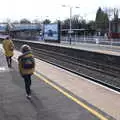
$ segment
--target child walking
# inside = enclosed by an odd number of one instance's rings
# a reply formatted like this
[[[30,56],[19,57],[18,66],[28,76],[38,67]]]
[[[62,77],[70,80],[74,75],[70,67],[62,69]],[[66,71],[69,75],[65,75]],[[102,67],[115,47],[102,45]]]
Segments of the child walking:
[[[8,67],[11,68],[12,66],[12,56],[14,55],[13,50],[14,52],[14,45],[12,39],[11,41],[9,35],[7,38],[3,40],[3,44],[4,52],[5,54]]]
[[[26,45],[22,45],[21,48],[22,56],[21,54],[18,58],[18,64],[20,73],[24,80],[25,85],[26,95],[27,98],[31,98],[31,76],[34,72],[35,68],[35,62],[34,57],[31,50],[30,46],[29,46],[25,44]]]

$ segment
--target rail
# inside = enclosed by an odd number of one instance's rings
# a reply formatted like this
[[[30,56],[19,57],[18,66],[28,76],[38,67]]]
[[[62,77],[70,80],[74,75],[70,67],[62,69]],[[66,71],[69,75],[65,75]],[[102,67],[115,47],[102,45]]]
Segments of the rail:
[[[75,73],[79,75],[94,81],[109,87],[118,91],[120,91],[120,83],[119,78],[120,80],[120,75],[119,73],[120,69],[119,67],[106,64],[99,63],[91,60],[87,60],[83,58],[76,58],[72,56],[67,55],[62,53],[57,52],[57,47],[56,50],[51,48],[51,51],[50,49],[40,48],[40,46],[31,42],[26,43],[28,44],[32,47],[34,55],[38,58],[44,61],[48,62],[52,64],[60,67]],[[14,46],[17,46],[17,50],[23,44],[27,42],[23,41],[25,42],[17,42],[19,41],[13,43],[17,44]]]

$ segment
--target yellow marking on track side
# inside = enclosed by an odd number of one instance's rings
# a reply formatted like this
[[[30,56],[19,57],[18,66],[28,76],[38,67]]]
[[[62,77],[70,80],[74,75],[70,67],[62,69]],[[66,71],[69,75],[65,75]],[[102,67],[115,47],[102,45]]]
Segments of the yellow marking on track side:
[[[56,85],[51,82],[41,75],[35,72],[34,75],[36,76],[48,84],[54,88],[58,91],[65,95],[67,97],[81,106],[87,110],[94,115],[102,120],[108,120],[108,119],[96,111],[89,107],[84,103],[79,100],[68,93],[66,92],[62,89]]]

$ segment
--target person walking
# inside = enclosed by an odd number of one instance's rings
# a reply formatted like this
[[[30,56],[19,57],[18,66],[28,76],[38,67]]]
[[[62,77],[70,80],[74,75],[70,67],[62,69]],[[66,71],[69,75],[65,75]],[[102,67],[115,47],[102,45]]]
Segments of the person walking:
[[[26,45],[22,45],[21,48],[22,56],[21,54],[18,58],[18,63],[19,71],[24,80],[25,85],[26,95],[27,98],[31,98],[31,75],[34,73],[35,69],[35,62],[34,57],[32,53],[32,51],[30,47],[31,46],[29,46],[25,44]]]
[[[11,41],[9,35],[7,38],[3,40],[3,44],[4,52],[5,54],[8,67],[11,68],[12,66],[12,57],[14,53],[13,54],[14,49],[14,45],[12,39]]]

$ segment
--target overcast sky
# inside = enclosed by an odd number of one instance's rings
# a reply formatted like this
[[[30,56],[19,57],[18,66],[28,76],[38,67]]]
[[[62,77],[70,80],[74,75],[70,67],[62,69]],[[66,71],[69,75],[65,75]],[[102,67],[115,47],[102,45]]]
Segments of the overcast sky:
[[[68,18],[69,18],[70,12],[70,11],[69,7],[62,7],[62,5],[68,5],[73,7],[72,11],[72,15],[77,15],[81,16],[86,19],[89,20],[93,20],[95,19],[95,15],[98,8],[100,5],[103,9],[105,7],[120,8],[120,4],[119,0],[0,0],[0,22],[5,21],[7,20],[5,19],[10,19],[13,21],[18,20],[18,21],[22,19],[22,18],[26,18],[32,21],[32,20],[37,19],[42,20],[46,18],[53,20],[58,19],[62,20]],[[79,6],[81,8],[75,8],[75,6]]]

